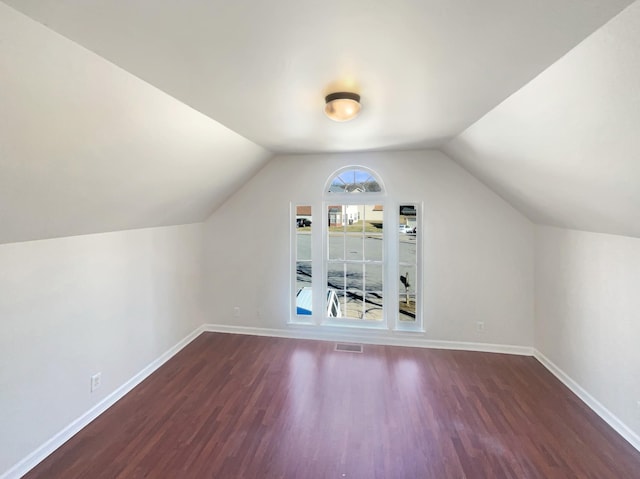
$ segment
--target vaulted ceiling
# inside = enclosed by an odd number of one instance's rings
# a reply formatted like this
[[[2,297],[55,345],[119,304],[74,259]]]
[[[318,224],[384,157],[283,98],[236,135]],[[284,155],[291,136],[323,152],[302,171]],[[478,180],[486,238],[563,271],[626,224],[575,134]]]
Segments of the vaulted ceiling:
[[[624,0],[435,0],[392,2],[380,0],[280,0],[272,2],[76,0],[5,0],[0,5],[0,233],[0,243],[130,228],[201,221],[275,153],[424,148],[440,148],[535,221],[577,228],[640,236],[632,210],[640,210],[639,143],[634,134],[640,109],[639,4]],[[346,88],[362,94],[363,112],[355,122],[337,125],[322,116],[323,95]]]
[[[269,158],[271,153],[188,106],[100,57],[0,3],[0,243],[11,242],[202,221]]]
[[[635,2],[622,13],[585,40],[561,59],[445,146],[445,152],[500,194],[535,222],[576,229],[640,237],[640,2]]]

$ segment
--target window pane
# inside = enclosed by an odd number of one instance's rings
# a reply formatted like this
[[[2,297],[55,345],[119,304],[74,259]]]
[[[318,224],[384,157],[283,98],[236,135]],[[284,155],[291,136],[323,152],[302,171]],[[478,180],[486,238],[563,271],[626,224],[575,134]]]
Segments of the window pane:
[[[306,232],[311,232],[312,216],[312,207],[308,206],[298,205],[296,208],[296,224],[297,232],[305,231]]]
[[[329,193],[341,193],[345,192],[352,193],[375,192],[381,192],[381,187],[377,179],[372,176],[369,172],[357,169],[352,169],[350,170],[344,171],[335,177],[332,181],[329,188]]]
[[[372,320],[381,321],[383,318],[383,298],[382,293],[367,293],[365,297],[366,301],[364,311],[364,318],[368,320]]]
[[[344,208],[340,205],[333,205],[327,207],[327,223],[330,231],[343,231],[345,223],[344,220]]]
[[[344,307],[344,295],[340,292],[330,288],[327,291],[327,309],[326,313],[328,317],[334,317],[338,318],[343,316],[342,312]]]
[[[343,179],[338,176],[338,177],[334,178],[330,186],[329,191],[330,192],[344,192],[345,190],[346,185]]]
[[[365,281],[364,290],[369,291],[369,292],[374,291],[378,292],[383,290],[383,268],[382,264],[365,264]]]
[[[414,300],[406,304],[404,297],[401,297],[399,303],[399,317],[400,321],[407,322],[416,322],[416,304]]]
[[[327,287],[331,289],[335,289],[341,291],[345,289],[344,267],[344,263],[329,263],[327,273]]]
[[[299,227],[296,235],[297,247],[297,260],[311,260],[311,232],[309,231],[301,232]],[[310,230],[310,226],[308,229]]]
[[[417,221],[417,209],[416,205],[406,204],[400,206],[399,211],[400,234],[399,235],[399,281],[398,296],[399,318],[402,321],[416,321],[417,299],[417,233],[418,228]]]
[[[330,260],[340,260],[344,259],[345,239],[345,235],[341,233],[334,233],[330,232],[328,238],[328,252]]]
[[[348,306],[349,296],[345,293],[344,292],[340,294],[340,302],[342,310],[342,316],[340,317],[347,317]]]
[[[382,205],[373,205],[364,205],[363,210],[363,216],[366,223],[365,227],[365,231],[371,233],[382,233],[384,217],[384,211]]]
[[[364,238],[362,233],[350,233],[346,235],[346,259],[356,261],[362,261],[364,256],[364,249],[363,242]]]
[[[312,264],[309,260],[304,262],[296,262],[296,279],[297,289],[308,286],[311,286],[312,280]]]
[[[296,237],[295,243],[296,271],[296,315],[308,316],[312,314],[312,287],[311,238],[312,210],[311,206],[305,205],[296,205],[295,229]]]
[[[347,299],[346,295],[344,291],[340,291],[329,289],[327,292],[327,299],[328,303],[327,314],[330,317],[341,318],[346,316],[346,307]]]
[[[413,234],[406,234],[400,233],[399,238],[399,262],[401,263],[415,264],[416,260],[416,253],[417,249],[416,238],[417,236]]]
[[[360,222],[360,213],[358,205],[344,205],[342,209],[343,209],[344,213],[344,224],[348,232],[362,232],[362,222]]]
[[[415,295],[416,289],[416,269],[415,265],[410,266],[406,265],[400,265],[400,289],[401,295],[407,293]]]
[[[383,236],[376,234],[366,234],[364,241],[364,259],[368,261],[383,261]]]
[[[363,295],[362,291],[351,291],[346,294],[346,305],[345,312],[344,316],[351,319],[363,319]]]
[[[312,268],[311,262],[296,262],[296,315],[312,315],[312,290],[311,286]]]
[[[414,226],[416,221],[417,213],[416,215],[417,210],[416,205],[400,205],[400,211],[398,212],[400,217],[400,223],[406,223],[404,222],[414,223]]]
[[[353,264],[349,263],[346,266],[346,283],[347,290],[363,290],[363,263],[357,263]]]
[[[310,316],[313,309],[312,293],[311,286],[304,286],[298,288],[296,295],[296,314],[299,316]]]

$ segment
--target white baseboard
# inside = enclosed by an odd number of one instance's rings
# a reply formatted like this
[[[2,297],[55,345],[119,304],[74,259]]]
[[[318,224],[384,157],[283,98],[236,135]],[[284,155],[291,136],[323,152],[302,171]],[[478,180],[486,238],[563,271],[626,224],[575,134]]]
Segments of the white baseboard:
[[[554,363],[541,352],[535,348],[534,353],[534,357],[588,406],[637,450],[640,451],[640,437],[604,406]]]
[[[533,356],[636,449],[640,452],[640,437],[543,354],[532,347],[465,342],[427,340],[406,332],[329,329],[320,330],[296,326],[285,329],[247,327],[216,324],[206,324],[199,327],[168,350],[137,374],[14,466],[0,476],[0,479],[18,479],[25,474],[130,391],[203,332],[216,332],[262,336],[331,341],[347,341],[370,344],[485,352]]]
[[[1,475],[0,479],[19,479],[87,425],[130,391],[198,336],[205,330],[203,325],[195,330],[172,347],[117,389],[38,448],[10,469]]]
[[[533,347],[466,342],[428,340],[411,333],[397,331],[352,329],[340,328],[328,328],[321,330],[317,328],[310,328],[303,325],[293,325],[289,328],[285,329],[251,327],[216,324],[204,324],[204,330],[208,332],[215,332],[288,338],[333,341],[347,341],[370,344],[427,348],[484,352],[533,356]]]

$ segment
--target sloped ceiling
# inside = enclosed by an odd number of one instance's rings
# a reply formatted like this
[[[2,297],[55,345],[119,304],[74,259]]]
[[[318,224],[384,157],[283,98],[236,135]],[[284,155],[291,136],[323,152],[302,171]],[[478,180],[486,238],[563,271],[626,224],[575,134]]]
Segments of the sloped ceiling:
[[[0,243],[202,221],[271,156],[269,152],[91,52],[0,3]]]
[[[426,0],[404,1],[376,0],[284,0],[263,1],[187,0],[4,0],[11,5],[258,144],[276,152],[312,152],[433,147],[454,136],[521,87],[629,4],[631,0]],[[357,121],[337,125],[321,115],[326,93],[346,88],[362,95],[363,111]]]
[[[636,2],[585,40],[568,54],[461,134],[444,148],[448,154],[536,222],[576,229],[640,237],[640,2]]]
[[[629,5],[631,0],[425,0],[421,2],[391,2],[384,0],[278,0],[274,2],[79,0],[4,0],[0,5],[0,243],[201,221],[266,162],[273,152],[317,152],[440,147],[535,221],[589,230],[638,235],[638,168],[632,160],[640,148],[632,130],[638,123],[638,1],[601,30],[597,29]],[[355,90],[363,96],[363,112],[356,121],[337,125],[322,116],[323,95],[341,89]]]

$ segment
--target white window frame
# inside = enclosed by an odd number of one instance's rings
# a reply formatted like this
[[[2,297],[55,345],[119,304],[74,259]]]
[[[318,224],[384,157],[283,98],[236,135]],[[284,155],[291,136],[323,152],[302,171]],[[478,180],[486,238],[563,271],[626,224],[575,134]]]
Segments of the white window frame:
[[[424,225],[423,216],[423,203],[418,201],[400,201],[395,206],[395,219],[399,220],[399,210],[401,205],[413,205],[416,209],[416,284],[415,288],[416,302],[415,322],[400,321],[399,306],[402,285],[400,281],[400,275],[402,272],[400,269],[400,234],[397,226],[395,232],[396,236],[395,241],[395,252],[394,265],[396,269],[394,289],[395,289],[394,330],[398,331],[417,332],[424,332],[423,309],[423,253],[422,255]],[[399,225],[399,221],[395,222]]]
[[[291,296],[290,307],[289,324],[312,325],[318,323],[317,305],[316,296],[314,293],[317,289],[317,279],[318,275],[317,266],[317,255],[314,247],[315,243],[314,225],[316,225],[317,215],[317,209],[312,202],[290,202],[290,219],[289,221],[291,230],[290,239],[290,290]],[[310,206],[312,210],[311,219],[312,223],[311,238],[311,255],[312,277],[311,287],[312,289],[312,315],[297,315],[297,253],[297,228],[296,223],[298,206]]]
[[[374,204],[383,206],[383,225],[388,224],[389,212],[387,208],[385,194],[377,193],[327,193],[323,205],[323,215],[322,236],[323,240],[322,257],[322,283],[323,299],[326,293],[328,281],[329,248],[328,241],[328,223],[326,219],[329,205],[365,205]],[[387,259],[389,252],[387,236],[388,232],[383,230],[383,286],[382,290],[383,298],[383,319],[374,321],[363,319],[335,318],[329,317],[326,313],[326,306],[323,310],[322,324],[331,326],[352,327],[364,329],[389,329],[388,315],[389,309],[387,299],[392,289],[389,288],[389,269]]]
[[[328,225],[327,218],[329,205],[353,205],[374,204],[383,205],[383,225],[389,224],[389,210],[387,206],[387,198],[386,189],[380,175],[370,168],[360,165],[348,165],[333,172],[324,185],[322,211],[322,255],[321,259],[322,299],[326,295],[328,279]],[[348,327],[363,329],[389,329],[389,307],[387,303],[390,292],[394,290],[389,288],[390,282],[388,257],[390,253],[388,233],[383,227],[383,319],[379,321],[372,321],[364,319],[333,318],[326,315],[326,305],[322,310],[322,324],[331,326]],[[350,170],[359,170],[367,173],[376,180],[380,188],[379,192],[345,193],[329,191],[331,184],[336,177]]]
[[[388,197],[382,178],[370,168],[359,165],[350,165],[333,172],[325,183],[321,203],[310,201],[296,201],[290,203],[290,284],[291,298],[289,324],[294,325],[322,326],[407,332],[424,332],[423,275],[423,248],[425,223],[423,216],[423,203],[419,201],[398,201]],[[328,317],[326,299],[328,276],[328,231],[327,210],[330,205],[362,205],[375,204],[383,206],[383,305],[383,318],[380,322],[363,319],[333,318]],[[399,205],[415,205],[417,230],[416,241],[416,321],[400,321],[399,306],[401,284],[399,262]],[[298,315],[296,304],[297,282],[297,230],[296,226],[297,206],[312,206],[311,254],[312,274],[312,315]],[[336,176],[353,169],[367,172],[378,181],[381,191],[354,193],[329,192],[329,187]]]

